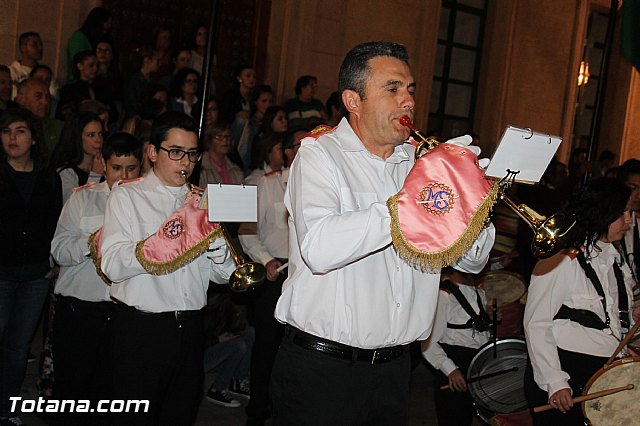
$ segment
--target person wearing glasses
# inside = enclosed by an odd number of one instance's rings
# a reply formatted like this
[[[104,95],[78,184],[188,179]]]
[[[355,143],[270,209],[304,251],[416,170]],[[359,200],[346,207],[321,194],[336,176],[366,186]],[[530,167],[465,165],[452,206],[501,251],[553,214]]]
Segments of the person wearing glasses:
[[[228,184],[242,184],[244,176],[241,168],[230,160],[228,156],[231,146],[232,139],[229,125],[225,123],[215,123],[206,127],[205,134],[205,151],[202,158],[201,169],[199,179],[199,186],[205,188],[207,184],[215,184],[219,183]]]
[[[124,413],[113,418],[113,424],[173,424],[191,424],[195,419],[202,391],[204,330],[202,309],[205,305],[209,281],[225,284],[235,267],[223,238],[216,238],[216,226],[206,220],[206,210],[197,209],[199,197],[191,192],[183,174],[189,176],[202,156],[199,150],[195,122],[183,112],[168,112],[159,116],[153,123],[147,155],[154,166],[143,178],[115,185],[107,202],[100,246],[102,271],[112,281],[110,296],[116,303],[113,319],[114,339],[112,349],[114,399],[149,400],[148,412]]]
[[[199,84],[199,76],[198,72],[191,68],[183,68],[175,74],[172,80],[170,89],[171,101],[171,110],[182,112],[193,118],[198,112],[197,104],[199,100],[198,96]]]

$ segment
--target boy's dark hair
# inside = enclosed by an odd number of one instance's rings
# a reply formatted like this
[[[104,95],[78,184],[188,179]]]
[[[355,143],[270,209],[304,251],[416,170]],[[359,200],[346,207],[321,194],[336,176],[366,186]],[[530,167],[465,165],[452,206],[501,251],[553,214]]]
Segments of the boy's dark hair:
[[[150,143],[158,149],[163,141],[167,140],[167,136],[169,131],[176,128],[191,132],[197,135],[197,129],[194,120],[185,113],[173,111],[169,111],[162,114],[155,120],[151,128]]]
[[[36,37],[40,38],[40,37],[39,33],[31,31],[27,32],[25,32],[21,34],[20,35],[18,41],[19,39],[19,46],[21,46],[25,45],[30,37]]]
[[[113,154],[118,157],[128,156],[132,156],[142,162],[142,150],[143,144],[134,136],[125,132],[117,132],[106,139],[103,144],[102,149],[102,155],[105,162],[109,160]]]
[[[29,74],[30,77],[34,77],[35,74],[40,70],[47,70],[53,79],[53,73],[52,69],[48,66],[44,64],[36,64],[32,69]]]
[[[624,183],[626,183],[632,175],[636,175],[636,174],[640,175],[640,160],[632,158],[626,161],[618,168],[617,178]]]
[[[299,77],[296,83],[295,89],[295,93],[298,97],[301,93],[303,88],[306,87],[313,81],[317,83],[317,77],[309,75],[304,75],[300,77]]]

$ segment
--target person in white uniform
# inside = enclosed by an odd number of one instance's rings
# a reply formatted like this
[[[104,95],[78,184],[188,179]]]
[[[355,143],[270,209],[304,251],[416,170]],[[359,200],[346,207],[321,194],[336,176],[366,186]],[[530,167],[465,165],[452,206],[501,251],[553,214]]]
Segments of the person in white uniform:
[[[109,296],[109,287],[98,274],[90,254],[89,237],[103,226],[104,212],[111,187],[121,179],[137,178],[140,174],[142,155],[142,144],[132,135],[121,132],[113,135],[107,139],[102,148],[106,180],[100,183],[90,183],[75,190],[62,210],[51,246],[51,254],[61,268],[54,290],[57,302],[53,329],[55,345],[55,375],[54,398],[59,400],[68,399],[90,399],[94,405],[100,399],[109,399],[111,373],[109,356],[111,339],[111,317],[114,305]],[[73,425],[87,423],[89,419],[73,413],[62,413],[55,418],[57,424]]]
[[[569,200],[566,211],[574,214],[576,221],[568,249],[538,262],[533,271],[524,316],[524,326],[530,363],[525,373],[525,391],[529,405],[533,407],[549,403],[556,409],[534,415],[534,424],[539,425],[583,425],[585,421],[580,404],[574,404],[572,398],[582,394],[584,386],[596,371],[612,356],[630,325],[631,319],[630,311],[633,280],[629,269],[614,246],[630,227],[628,204],[631,190],[619,181],[611,178],[600,178],[588,182],[584,188]]]
[[[354,47],[345,58],[339,72],[339,87],[342,101],[349,114],[336,128],[304,140],[291,169],[285,195],[285,205],[289,214],[289,271],[275,313],[277,319],[286,324],[285,336],[277,354],[271,381],[274,425],[321,424],[361,424],[374,421],[380,424],[407,424],[410,366],[409,343],[428,338],[436,308],[440,270],[423,272],[402,260],[393,247],[390,228],[392,220],[385,201],[400,190],[414,163],[414,147],[406,143],[410,131],[398,122],[402,115],[413,117],[415,82],[408,64],[408,53],[403,45],[387,42],[369,42]],[[486,263],[495,231],[491,226],[482,231],[467,253],[456,262],[463,271],[478,273]],[[470,144],[471,137],[459,139]]]
[[[424,342],[422,356],[438,371],[434,381],[434,398],[439,426],[456,426],[471,425],[475,412],[472,399],[467,389],[466,377],[468,368],[479,348],[489,341],[491,321],[485,309],[487,302],[485,292],[476,286],[472,275],[460,272],[452,268],[446,268],[442,273],[437,309],[431,334],[428,340]],[[448,385],[450,389],[440,389],[444,385]]]
[[[102,270],[112,282],[110,296],[117,302],[113,320],[114,341],[112,357],[114,399],[150,400],[148,413],[125,413],[114,417],[113,424],[189,424],[194,421],[202,393],[203,375],[203,314],[209,282],[226,283],[235,266],[223,239],[219,238],[192,257],[173,243],[191,235],[190,218],[184,217],[189,207],[185,201],[190,193],[182,173],[190,175],[196,162],[201,158],[195,124],[191,118],[182,113],[168,112],[158,117],[152,126],[148,155],[154,167],[143,178],[116,186],[108,199],[102,233]],[[166,260],[160,270],[153,269],[161,258]],[[145,252],[144,247],[152,247],[151,252]],[[199,227],[207,226],[199,221]]]

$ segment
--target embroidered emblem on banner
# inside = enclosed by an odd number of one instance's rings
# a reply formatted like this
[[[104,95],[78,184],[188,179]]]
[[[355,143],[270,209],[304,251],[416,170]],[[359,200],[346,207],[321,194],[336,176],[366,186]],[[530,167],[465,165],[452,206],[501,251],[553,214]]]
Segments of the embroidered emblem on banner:
[[[430,213],[436,215],[441,216],[452,210],[454,203],[454,199],[459,197],[454,195],[451,188],[441,183],[435,182],[423,187],[416,202],[422,205],[425,210]]]
[[[163,235],[167,238],[172,239],[176,239],[180,237],[184,232],[184,224],[182,218],[177,217],[167,222],[163,227]]]

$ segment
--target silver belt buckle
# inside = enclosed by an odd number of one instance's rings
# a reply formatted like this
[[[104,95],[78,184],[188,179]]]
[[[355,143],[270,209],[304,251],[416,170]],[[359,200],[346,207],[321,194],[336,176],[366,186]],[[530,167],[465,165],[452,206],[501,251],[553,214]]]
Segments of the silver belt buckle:
[[[379,353],[377,349],[375,350],[374,351],[371,363],[372,365],[376,363],[375,362],[378,357]]]

